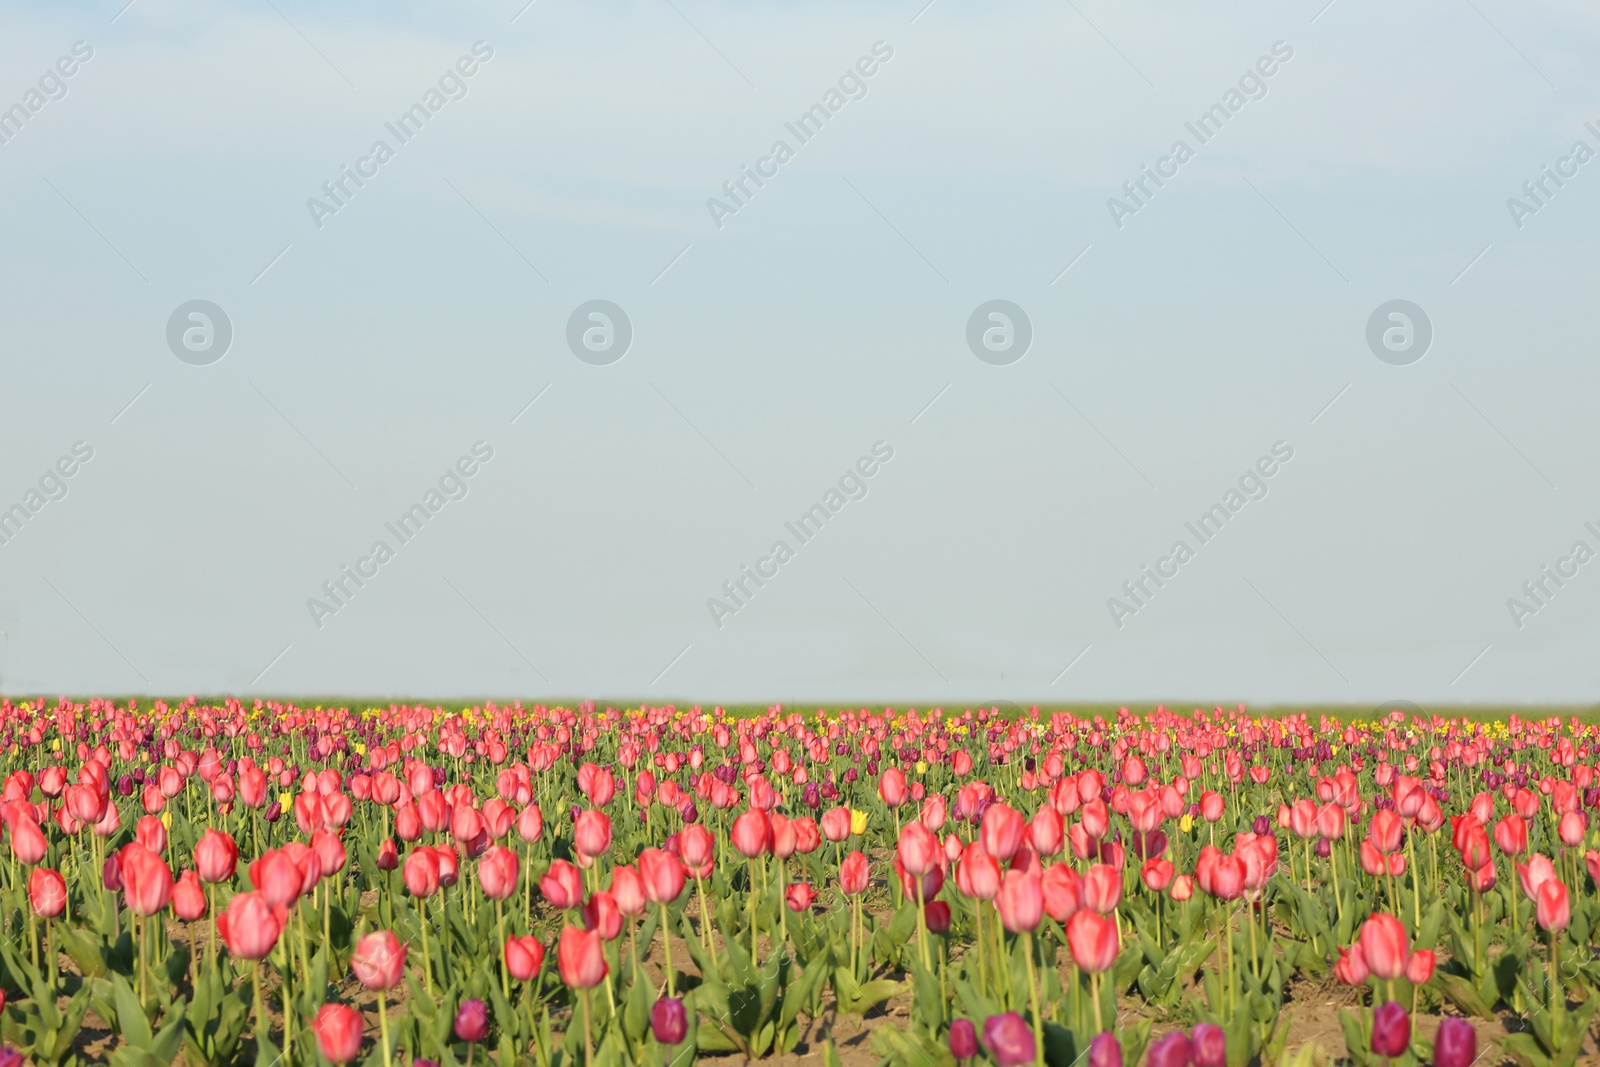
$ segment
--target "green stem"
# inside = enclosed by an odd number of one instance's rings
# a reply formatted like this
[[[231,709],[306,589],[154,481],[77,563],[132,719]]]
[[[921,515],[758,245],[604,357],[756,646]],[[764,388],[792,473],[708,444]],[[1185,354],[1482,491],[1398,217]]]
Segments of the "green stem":
[[[667,904],[660,904],[665,963],[667,974],[667,988],[669,997],[675,997],[675,977],[670,944],[670,933],[668,925]],[[754,938],[752,934],[752,952],[754,945]]]

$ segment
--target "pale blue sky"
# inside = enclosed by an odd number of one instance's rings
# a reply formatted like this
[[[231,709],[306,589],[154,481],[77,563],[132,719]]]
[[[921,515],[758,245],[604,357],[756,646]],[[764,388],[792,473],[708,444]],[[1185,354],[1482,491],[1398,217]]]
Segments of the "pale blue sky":
[[[0,36],[0,106],[40,104],[0,148],[0,334],[8,444],[0,454],[0,510],[18,505],[80,440],[94,453],[0,548],[0,688],[7,692],[328,693],[747,700],[1593,701],[1600,564],[1586,565],[1520,620],[1506,602],[1600,525],[1593,416],[1600,162],[1561,164],[1578,139],[1600,151],[1600,14],[1580,2],[1244,3],[1219,11],[1175,3],[720,4],[703,0],[397,5],[113,2],[12,5]],[[1034,335],[1023,359],[992,366],[967,348],[967,318],[994,298],[1021,306]],[[1423,308],[1434,337],[1421,361],[1391,366],[1367,347],[1368,317],[1396,298]],[[192,299],[220,305],[234,333],[223,359],[193,366],[168,349],[167,319]],[[634,334],[622,359],[595,366],[568,350],[568,318],[595,298],[621,306]],[[802,545],[787,528],[881,440],[894,452],[815,538]],[[1294,454],[1203,547],[1186,529],[1280,441]],[[493,452],[407,544],[386,530],[480,440]],[[875,47],[892,53],[806,144],[786,129]],[[306,203],[382,138],[395,152],[319,229]],[[1119,228],[1107,202],[1182,139],[1195,154]],[[782,139],[794,154],[719,228],[706,203]],[[1183,537],[1198,549],[1135,615],[1107,605]],[[478,43],[481,59],[404,145],[387,129]],[[1186,130],[1278,46],[1280,61],[1208,144]],[[734,615],[707,605],[782,538],[794,553]],[[395,554],[340,607],[320,591],[382,538]],[[1577,169],[1519,228],[1506,204],[1547,165]],[[57,85],[50,73],[80,40],[93,54]]]

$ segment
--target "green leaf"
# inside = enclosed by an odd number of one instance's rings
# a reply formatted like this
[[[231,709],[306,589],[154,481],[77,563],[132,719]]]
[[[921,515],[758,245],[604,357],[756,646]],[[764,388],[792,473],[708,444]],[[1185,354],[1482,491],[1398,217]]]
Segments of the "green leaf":
[[[822,958],[814,959],[812,963],[803,970],[799,978],[785,993],[779,1016],[779,1027],[786,1029],[792,1026],[799,1011],[810,1002],[813,992],[830,972],[830,959],[825,953]]]
[[[1463,1011],[1470,1015],[1485,1019],[1494,1019],[1492,1006],[1477,988],[1461,976],[1440,970],[1435,972],[1433,984],[1452,1002]]]
[[[74,962],[83,976],[91,978],[103,977],[107,970],[101,944],[91,939],[87,931],[80,928],[64,928],[58,932],[57,938],[59,946]]]
[[[1552,1061],[1551,1057],[1533,1036],[1524,1032],[1503,1035],[1497,1042],[1503,1052],[1522,1067],[1551,1067]]]
[[[1340,1022],[1346,1048],[1353,1062],[1359,1067],[1366,1063],[1370,1045],[1370,1021],[1363,1012],[1360,1016],[1347,1009],[1340,1009]]]
[[[652,1005],[650,997],[651,989],[645,981],[635,981],[629,991],[623,1014],[623,1027],[630,1039],[635,1043],[642,1040],[648,1027]]]
[[[113,974],[111,979],[113,988],[113,1005],[116,1015],[115,1024],[119,1033],[133,1046],[142,1048],[151,1045],[153,1037],[149,1022],[135,993],[125,978],[119,974]]]

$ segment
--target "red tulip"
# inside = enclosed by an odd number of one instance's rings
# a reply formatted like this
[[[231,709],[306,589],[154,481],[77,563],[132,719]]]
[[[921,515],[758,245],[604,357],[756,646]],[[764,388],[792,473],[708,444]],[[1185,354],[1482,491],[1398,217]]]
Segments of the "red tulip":
[[[105,808],[110,798],[92,785],[74,785],[66,789],[65,798],[66,809],[83,824],[92,826],[104,816]]]
[[[619,910],[624,916],[637,916],[645,911],[646,901],[643,881],[637,869],[630,865],[622,865],[613,869],[609,891],[616,902]]]
[[[197,843],[194,851],[195,867],[201,881],[214,884],[230,880],[234,876],[238,857],[238,849],[232,837],[226,833],[208,828]]]
[[[1504,854],[1512,856],[1520,855],[1527,850],[1527,830],[1525,821],[1517,814],[1511,813],[1501,818],[1493,827],[1493,836],[1495,844]]]
[[[785,903],[790,910],[796,912],[804,912],[809,910],[817,895],[816,891],[807,883],[791,883],[787,888],[785,894]]]
[[[753,809],[740,814],[733,822],[730,837],[735,848],[745,857],[754,858],[762,855],[769,851],[771,846],[771,830],[770,821],[765,812]]]
[[[1363,985],[1370,974],[1363,950],[1357,945],[1349,948],[1340,948],[1340,959],[1334,965],[1333,972],[1336,979],[1342,983],[1350,985]]]
[[[320,875],[324,877],[332,876],[343,869],[347,861],[347,853],[338,831],[333,829],[322,828],[313,832],[311,839],[311,847],[316,856]]]
[[[998,802],[990,805],[983,815],[980,831],[980,840],[985,852],[1001,862],[1009,861],[1021,845],[1025,826],[1022,816],[1004,804]]]
[[[1344,834],[1346,823],[1346,810],[1334,802],[1322,805],[1317,814],[1316,829],[1318,836],[1331,841],[1341,839]]]
[[[999,860],[984,850],[979,843],[975,842],[966,847],[956,869],[957,888],[970,899],[991,900],[998,894],[1002,874]]]
[[[1403,831],[1403,824],[1399,815],[1392,810],[1385,809],[1374,813],[1369,825],[1368,838],[1377,850],[1386,854],[1394,852],[1400,848]]]
[[[1082,882],[1084,906],[1092,909],[1103,915],[1109,914],[1117,908],[1122,894],[1122,878],[1119,870],[1104,864],[1097,864],[1090,867]]]
[[[924,907],[924,920],[929,932],[936,935],[942,935],[947,934],[950,928],[952,915],[950,905],[944,901],[928,901]]]
[[[675,901],[682,891],[686,878],[686,873],[679,859],[660,849],[646,849],[639,857],[639,871],[645,897],[651,902],[662,905]]]
[[[403,980],[408,946],[402,943],[392,931],[381,931],[368,934],[357,942],[350,959],[350,968],[362,985],[371,990],[385,991],[393,988]]]
[[[1051,806],[1042,806],[1035,814],[1028,827],[1028,839],[1034,850],[1040,857],[1051,857],[1062,851],[1064,840],[1064,824],[1060,814]]]
[[[840,864],[839,881],[841,891],[847,895],[859,895],[867,889],[870,878],[870,866],[866,857],[861,851],[852,851]]]
[[[290,905],[297,899],[304,881],[303,874],[292,858],[284,850],[270,850],[249,865],[248,873],[250,881],[254,888],[262,893],[270,905]]]
[[[511,935],[507,940],[505,946],[505,961],[507,970],[511,977],[519,981],[530,981],[538,975],[544,958],[544,947],[535,937]]]
[[[678,833],[679,857],[692,874],[702,878],[709,875],[714,861],[715,841],[710,831],[700,823],[691,823]]]
[[[888,767],[880,777],[878,791],[885,804],[892,808],[897,808],[906,802],[908,791],[907,781],[904,773],[899,767]]]
[[[603,855],[610,849],[612,841],[612,830],[610,818],[604,812],[590,809],[579,813],[574,825],[574,847],[581,854],[592,858]]]
[[[1432,950],[1418,949],[1413,951],[1407,963],[1405,972],[1407,980],[1415,985],[1425,985],[1431,978],[1434,972],[1436,961],[1436,955]]]
[[[606,977],[608,969],[603,950],[603,941],[597,932],[570,926],[563,929],[557,946],[558,968],[562,980],[569,988],[586,989],[599,985]]]
[[[395,818],[395,834],[400,840],[408,842],[419,839],[423,830],[420,812],[415,804],[407,803],[396,809]]]
[[[1242,895],[1245,885],[1246,870],[1243,862],[1236,856],[1220,855],[1214,862],[1210,873],[1213,894],[1223,900],[1236,900]]]
[[[1497,870],[1494,864],[1490,863],[1476,870],[1469,870],[1466,875],[1469,888],[1476,892],[1481,893],[1493,888],[1496,883]]]
[[[1110,969],[1115,962],[1120,948],[1116,922],[1091,910],[1085,909],[1074,913],[1068,921],[1065,930],[1070,951],[1078,967],[1092,973],[1101,973]]]
[[[343,1004],[324,1003],[319,1010],[312,1025],[321,1053],[331,1062],[339,1064],[347,1063],[356,1058],[360,1050],[363,1026],[361,1015]]]
[[[1363,955],[1369,971],[1379,978],[1391,980],[1399,977],[1403,974],[1409,954],[1408,938],[1405,929],[1398,919],[1391,915],[1379,912],[1373,915],[1364,922],[1360,932],[1360,942]]]
[[[1202,795],[1200,801],[1202,818],[1209,823],[1215,823],[1222,817],[1225,804],[1224,799],[1218,792],[1207,790]]]
[[[823,837],[832,842],[842,842],[850,836],[850,814],[848,809],[842,806],[834,808],[823,814],[820,824]]]
[[[11,827],[11,846],[14,857],[20,862],[30,866],[39,863],[46,855],[48,848],[48,842],[39,826],[31,817],[15,819]]]
[[[157,914],[165,908],[172,892],[173,878],[169,867],[159,855],[137,842],[133,842],[123,848],[119,856],[120,872],[127,906],[136,914],[148,917]]]
[[[1141,878],[1148,890],[1159,893],[1164,890],[1171,882],[1175,874],[1175,866],[1171,861],[1163,859],[1150,859],[1145,862],[1141,871]]]
[[[519,871],[519,858],[515,852],[505,846],[497,846],[487,851],[479,860],[478,873],[481,888],[488,899],[505,900],[514,895],[517,887]]]
[[[232,955],[240,959],[258,960],[267,956],[277,942],[282,930],[286,915],[285,909],[270,906],[261,892],[248,892],[235,895],[224,912],[217,917],[217,931]]]
[[[171,896],[172,911],[180,920],[191,922],[203,918],[207,910],[207,899],[197,872],[191,869],[183,871],[173,888]]]
[[[407,889],[411,895],[420,899],[426,899],[438,891],[440,883],[438,861],[433,849],[426,845],[414,847],[407,856],[402,868],[402,878]]]
[[[30,874],[28,885],[28,898],[33,911],[42,918],[55,918],[62,913],[66,905],[67,893],[65,881],[59,872],[49,868],[37,867]]]
[[[1077,872],[1065,863],[1057,863],[1045,869],[1041,878],[1043,905],[1045,912],[1058,923],[1064,923],[1082,907],[1082,884]]]
[[[1549,857],[1542,854],[1534,854],[1526,865],[1516,864],[1516,871],[1524,894],[1530,899],[1536,900],[1540,886],[1546,881],[1556,878],[1553,862]]]
[[[592,894],[582,909],[581,913],[586,929],[598,932],[604,941],[611,941],[620,935],[622,924],[622,915],[614,899],[609,892],[602,890]]]
[[[536,803],[528,803],[518,815],[516,824],[519,837],[526,843],[535,843],[541,838],[543,827],[542,811]]]
[[[913,876],[919,878],[938,866],[942,855],[938,841],[933,832],[919,821],[903,825],[897,847],[897,856],[905,870]]]
[[[559,909],[568,909],[580,907],[583,899],[582,879],[581,874],[577,867],[566,861],[557,859],[552,862],[540,882],[540,891],[553,906]]]
[[[1581,845],[1586,834],[1587,826],[1586,817],[1579,811],[1569,811],[1561,816],[1558,825],[1558,836],[1564,846],[1568,848],[1575,848]]]
[[[1003,924],[1007,930],[1014,933],[1026,931],[1030,932],[1037,928],[1041,920],[1043,909],[1043,895],[1040,876],[1011,869],[1006,875],[1001,884],[996,903]]]
[[[1569,925],[1571,917],[1571,903],[1567,888],[1559,879],[1552,877],[1543,881],[1538,887],[1535,901],[1537,922],[1543,930],[1558,932],[1563,930]]]

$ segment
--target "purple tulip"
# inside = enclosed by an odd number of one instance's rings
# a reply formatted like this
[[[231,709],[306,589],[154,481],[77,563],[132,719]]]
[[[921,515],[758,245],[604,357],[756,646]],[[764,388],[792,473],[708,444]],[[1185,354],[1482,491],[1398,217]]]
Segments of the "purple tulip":
[[[462,1002],[454,1021],[454,1031],[457,1038],[474,1044],[482,1041],[488,1035],[489,1021],[486,1003],[478,998],[471,998]]]
[[[1253,829],[1257,836],[1266,836],[1272,832],[1271,825],[1266,815],[1258,815],[1253,824]]]
[[[1214,1024],[1201,1022],[1195,1025],[1192,1031],[1192,1042],[1194,1049],[1194,1059],[1195,1067],[1225,1067],[1226,1059],[1226,1036],[1222,1028]]]
[[[683,1041],[687,1033],[688,1021],[686,1009],[682,998],[662,997],[653,1005],[650,1017],[652,1032],[657,1042],[664,1045],[677,1045]]]
[[[1123,1067],[1123,1057],[1121,1045],[1114,1033],[1110,1031],[1103,1031],[1092,1040],[1089,1050],[1089,1067]]]
[[[978,1054],[978,1047],[976,1030],[972,1021],[964,1018],[954,1020],[951,1024],[949,1035],[949,1048],[952,1055],[959,1061],[971,1059]]]
[[[1148,1067],[1190,1067],[1193,1061],[1193,1047],[1187,1035],[1180,1031],[1174,1031],[1157,1040],[1150,1048],[1147,1061]]]
[[[1441,1022],[1435,1042],[1434,1059],[1435,1067],[1469,1067],[1477,1059],[1477,1034],[1471,1023],[1464,1019],[1446,1016]]]
[[[18,1052],[7,1046],[0,1046],[0,1067],[23,1067],[24,1057]]]
[[[1015,1067],[1035,1060],[1036,1050],[1033,1032],[1021,1015],[1015,1012],[1007,1012],[1003,1014],[991,1016],[986,1020],[983,1033],[983,1040],[999,1067]]]
[[[1374,1011],[1371,1051],[1376,1055],[1392,1058],[1404,1054],[1409,1045],[1411,1033],[1410,1019],[1406,1010],[1399,1002],[1389,1001],[1378,1006]]]

